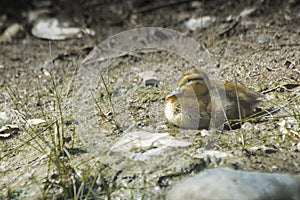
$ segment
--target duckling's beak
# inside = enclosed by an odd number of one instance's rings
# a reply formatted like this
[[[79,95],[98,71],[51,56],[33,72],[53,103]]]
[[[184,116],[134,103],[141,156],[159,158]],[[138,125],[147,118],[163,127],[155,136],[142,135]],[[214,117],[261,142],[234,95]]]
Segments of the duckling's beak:
[[[184,92],[178,87],[168,95],[166,97],[167,100],[170,99],[183,96]]]

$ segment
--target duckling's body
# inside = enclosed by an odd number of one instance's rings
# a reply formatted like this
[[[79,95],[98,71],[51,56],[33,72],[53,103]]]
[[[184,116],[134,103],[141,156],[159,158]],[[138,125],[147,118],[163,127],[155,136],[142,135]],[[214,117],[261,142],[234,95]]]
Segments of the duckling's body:
[[[235,119],[244,118],[252,114],[256,105],[260,102],[260,95],[251,91],[241,84],[239,83],[234,83],[218,81],[212,81],[203,73],[189,73],[181,77],[178,83],[178,87],[170,94],[166,98],[165,116],[168,122],[175,125],[183,128],[196,129],[207,129],[211,124],[211,119],[224,121],[226,119]]]

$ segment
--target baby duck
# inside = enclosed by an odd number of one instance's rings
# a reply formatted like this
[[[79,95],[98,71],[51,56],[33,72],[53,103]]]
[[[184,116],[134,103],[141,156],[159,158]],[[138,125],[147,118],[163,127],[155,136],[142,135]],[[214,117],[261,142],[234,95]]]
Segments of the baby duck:
[[[194,72],[183,75],[179,80],[177,88],[166,97],[165,117],[169,123],[182,128],[193,129],[206,129],[210,127],[212,122],[218,120],[223,124],[225,119],[227,120],[244,118],[254,113],[255,106],[260,102],[261,95],[251,91],[241,84],[239,83],[217,81],[215,80],[209,80],[208,76],[203,72]]]

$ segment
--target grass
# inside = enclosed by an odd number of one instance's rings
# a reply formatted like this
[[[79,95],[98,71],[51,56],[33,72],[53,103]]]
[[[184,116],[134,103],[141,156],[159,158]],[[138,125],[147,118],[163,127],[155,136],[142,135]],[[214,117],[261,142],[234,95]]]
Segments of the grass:
[[[96,108],[99,119],[99,125],[102,126],[106,123],[109,123],[110,126],[114,127],[115,130],[120,130],[120,127],[118,123],[115,119],[116,113],[113,103],[112,98],[112,94],[102,74],[100,74],[101,79],[98,83],[97,87],[101,88],[97,90],[97,94],[95,95],[93,91],[90,91],[91,96]],[[111,133],[106,133],[106,136],[112,135],[114,131],[111,131]]]
[[[38,87],[34,100],[27,96],[24,100],[15,89],[9,88],[10,99],[12,100],[15,110],[19,113],[21,117],[20,121],[22,133],[11,140],[17,140],[19,144],[12,148],[11,146],[1,151],[6,152],[0,154],[0,162],[7,160],[11,162],[11,157],[21,152],[26,152],[30,155],[37,156],[38,159],[43,158],[42,165],[47,167],[46,171],[42,174],[43,178],[32,176],[31,181],[41,188],[41,194],[37,195],[43,199],[55,198],[53,199],[96,199],[103,198],[110,199],[110,195],[115,188],[114,180],[106,173],[112,169],[107,166],[98,163],[96,171],[87,167],[85,163],[93,163],[94,157],[88,159],[74,164],[74,159],[77,154],[85,151],[76,146],[81,142],[76,132],[75,125],[66,123],[72,121],[65,111],[65,104],[64,100],[68,97],[69,91],[66,86],[57,83],[57,79],[53,73],[49,73],[51,82],[49,89]],[[5,184],[1,186],[6,193],[1,193],[0,197],[11,199],[21,198],[22,195],[27,195]],[[35,125],[28,125],[27,121],[34,118],[43,119],[46,123]],[[36,100],[39,104],[33,106],[25,102],[33,102]],[[52,105],[48,106],[46,102],[52,99]],[[50,94],[46,91],[53,91]],[[83,171],[78,169],[83,167]],[[97,174],[96,177],[93,173]],[[43,84],[37,84],[38,86]],[[36,109],[37,105],[38,111]]]

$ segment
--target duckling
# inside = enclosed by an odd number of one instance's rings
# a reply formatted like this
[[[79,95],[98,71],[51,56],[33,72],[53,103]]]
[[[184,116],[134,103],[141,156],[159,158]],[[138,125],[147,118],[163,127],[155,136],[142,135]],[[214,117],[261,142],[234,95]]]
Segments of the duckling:
[[[219,120],[223,125],[225,118],[227,120],[244,118],[254,113],[254,109],[261,100],[261,95],[254,92],[248,89],[243,85],[239,83],[217,81],[215,80],[209,80],[208,76],[203,72],[194,72],[183,75],[179,80],[177,88],[166,97],[165,117],[169,123],[182,128],[193,129],[208,129],[213,121]]]

